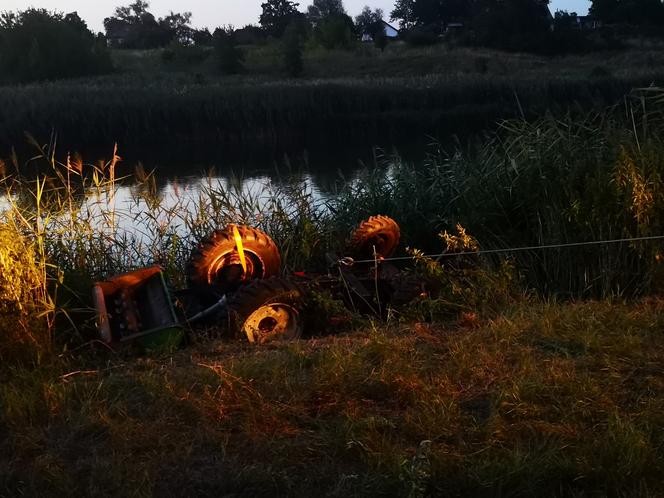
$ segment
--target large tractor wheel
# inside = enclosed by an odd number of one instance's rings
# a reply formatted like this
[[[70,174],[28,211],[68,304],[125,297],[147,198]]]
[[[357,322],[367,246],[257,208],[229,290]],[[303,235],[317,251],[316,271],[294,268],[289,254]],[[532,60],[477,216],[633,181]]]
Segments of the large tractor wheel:
[[[209,237],[203,240],[193,252],[187,267],[187,275],[191,286],[213,286],[225,291],[232,290],[254,279],[268,278],[279,273],[281,262],[279,251],[272,239],[265,233],[257,229],[244,226],[230,225],[222,230],[217,230]],[[234,229],[236,226],[245,257],[246,272],[243,268]]]
[[[394,254],[399,242],[400,236],[400,230],[399,226],[392,218],[380,215],[381,216],[373,216],[361,223],[353,232],[348,243],[349,249],[353,257],[370,259],[374,257],[374,249],[376,257],[383,258],[387,258]]]
[[[228,303],[231,331],[238,335],[246,337],[250,343],[262,344],[274,340],[295,340],[301,337],[303,326],[301,312],[303,304],[303,292],[296,284],[276,277],[264,280],[256,280],[238,290]]]

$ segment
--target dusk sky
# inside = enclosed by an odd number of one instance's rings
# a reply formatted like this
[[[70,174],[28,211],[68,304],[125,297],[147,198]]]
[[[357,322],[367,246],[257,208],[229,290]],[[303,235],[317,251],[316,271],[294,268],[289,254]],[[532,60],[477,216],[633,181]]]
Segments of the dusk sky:
[[[260,5],[263,0],[186,0],[152,0],[150,4],[150,11],[158,17],[165,15],[170,11],[180,12],[185,11],[192,11],[192,25],[196,27],[206,27],[213,28],[220,25],[231,24],[237,27],[252,23],[257,23],[261,10]],[[32,6],[67,12],[77,11],[93,31],[101,31],[103,27],[103,19],[113,14],[115,6],[130,4],[132,0],[0,0],[0,10],[22,10]],[[377,7],[384,9],[387,19],[394,4],[394,0],[345,0],[344,4],[348,13],[354,17],[361,11],[363,6],[369,4],[372,8]],[[590,4],[588,0],[551,0],[551,11],[560,10],[575,11],[579,14],[585,14]],[[304,10],[312,2],[308,0],[300,2],[300,9]]]

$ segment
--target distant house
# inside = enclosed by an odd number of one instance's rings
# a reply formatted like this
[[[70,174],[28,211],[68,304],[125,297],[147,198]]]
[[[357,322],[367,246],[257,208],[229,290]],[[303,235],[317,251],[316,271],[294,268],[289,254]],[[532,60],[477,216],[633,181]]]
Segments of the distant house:
[[[399,34],[399,30],[395,28],[391,25],[385,21],[381,21],[382,25],[385,35],[388,39],[394,39],[398,38]],[[369,42],[373,41],[373,37],[370,33],[366,32],[362,34],[361,40],[364,42]]]

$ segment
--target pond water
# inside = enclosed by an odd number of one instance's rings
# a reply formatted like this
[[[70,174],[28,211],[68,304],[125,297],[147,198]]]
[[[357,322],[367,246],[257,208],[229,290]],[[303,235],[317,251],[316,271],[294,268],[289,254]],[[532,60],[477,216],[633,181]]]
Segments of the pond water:
[[[289,199],[303,194],[309,196],[319,209],[326,210],[325,203],[345,183],[356,181],[362,169],[378,167],[387,172],[386,163],[391,154],[413,151],[413,147],[347,147],[339,146],[334,148],[296,151],[244,151],[243,156],[207,148],[185,150],[175,147],[170,151],[166,148],[117,151],[122,158],[116,169],[116,178],[123,178],[112,187],[76,192],[73,209],[80,224],[76,229],[70,217],[54,222],[53,229],[78,234],[81,228],[93,227],[98,237],[105,233],[111,240],[123,239],[151,243],[169,234],[185,237],[194,231],[201,218],[245,220],[249,224],[274,209],[275,193],[285,199],[283,209],[288,210]],[[81,155],[85,164],[91,164],[90,157],[98,158],[97,164],[112,156],[112,151],[88,151]],[[131,179],[138,164],[143,171],[153,174],[153,180],[141,183]],[[417,161],[419,157],[411,153],[409,160]],[[422,145],[417,151],[426,151],[426,145]],[[295,186],[300,192],[291,192]]]

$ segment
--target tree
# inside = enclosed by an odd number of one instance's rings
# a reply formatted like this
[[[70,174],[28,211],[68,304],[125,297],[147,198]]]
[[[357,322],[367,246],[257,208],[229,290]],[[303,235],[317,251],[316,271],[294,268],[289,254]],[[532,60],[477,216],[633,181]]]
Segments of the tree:
[[[291,23],[285,30],[282,43],[282,51],[284,68],[289,75],[293,77],[297,77],[301,75],[303,71],[302,42],[301,30],[296,23]]]
[[[194,44],[200,46],[212,46],[214,42],[214,39],[208,28],[202,29],[194,29],[191,34],[191,38]]]
[[[303,15],[296,9],[300,4],[287,0],[267,0],[265,3],[261,4],[262,12],[259,19],[260,26],[270,35],[276,37],[281,37],[284,33],[287,27],[293,23],[296,19]]]
[[[266,41],[266,34],[263,29],[258,26],[252,25],[247,25],[242,28],[235,30],[234,35],[239,45],[250,45],[261,44]]]
[[[342,0],[314,0],[312,5],[307,8],[307,15],[309,19],[314,25],[321,20],[333,16],[345,16],[346,12]]]
[[[225,74],[237,74],[243,69],[244,55],[241,49],[237,46],[237,42],[234,33],[234,29],[230,26],[222,28],[217,28],[213,34],[215,51],[221,71]]]
[[[158,24],[168,34],[171,39],[180,43],[185,44],[190,42],[194,31],[189,25],[192,16],[191,12],[175,13],[171,11],[168,16],[159,19]]]
[[[10,82],[19,82],[39,80],[48,80],[103,73],[111,70],[112,66],[109,54],[102,40],[97,38],[75,12],[66,15],[41,9],[29,9],[18,13],[5,13],[0,16],[0,78]]]
[[[323,18],[316,23],[313,33],[315,40],[326,49],[343,48],[349,48],[353,45],[354,39],[354,25],[352,20],[348,15],[330,15]]]
[[[570,13],[566,11],[556,10],[554,17],[554,31],[563,31],[568,32],[576,27],[577,12],[572,12]]]
[[[354,36],[354,27],[353,20],[346,13],[342,0],[314,0],[313,4],[308,7],[307,19],[313,27],[313,34],[315,39],[319,44],[328,49],[337,48],[348,48],[352,45]]]
[[[549,0],[504,0],[500,1],[490,0],[485,0],[480,13],[473,20],[473,25],[479,44],[513,50],[532,50],[546,42],[550,33],[550,15],[547,5]]]
[[[365,6],[360,14],[355,19],[356,28],[361,35],[367,34],[374,38],[379,31],[384,31],[383,22],[383,10],[378,8],[373,11],[369,6]]]
[[[434,26],[438,27],[440,32],[449,22],[467,21],[471,18],[475,10],[475,1],[469,0],[413,0],[410,13],[411,19],[414,24],[421,26]],[[505,3],[490,0],[485,3]]]
[[[396,0],[394,8],[391,12],[390,17],[390,21],[399,21],[399,27],[402,29],[410,29],[415,24],[416,20],[414,16],[414,0]]]
[[[664,23],[664,4],[659,0],[591,0],[590,14],[602,21],[606,23],[621,23],[639,25],[660,25]]]
[[[142,0],[137,0],[128,6],[116,7],[114,16],[104,19],[104,24],[107,38],[113,43],[121,48],[154,48],[163,47],[174,41],[183,44],[190,43],[193,35],[193,31],[189,24],[191,17],[191,12],[177,13],[170,12],[168,16],[158,19],[148,11],[149,3]]]

